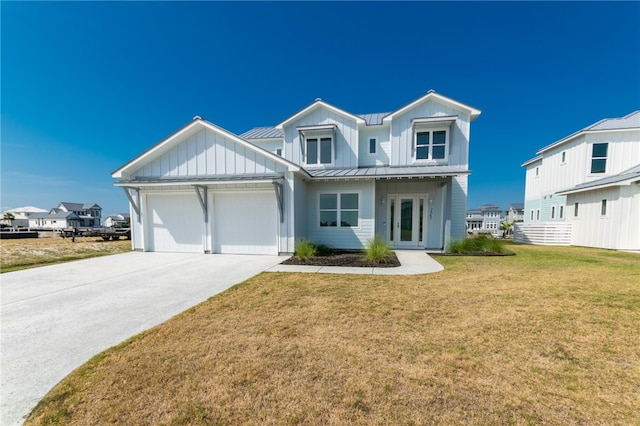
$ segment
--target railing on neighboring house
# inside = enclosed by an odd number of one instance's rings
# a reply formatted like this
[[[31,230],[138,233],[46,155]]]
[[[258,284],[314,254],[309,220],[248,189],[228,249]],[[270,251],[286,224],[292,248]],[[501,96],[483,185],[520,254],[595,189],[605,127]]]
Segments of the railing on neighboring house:
[[[566,222],[527,222],[523,223],[514,223],[514,236],[513,241],[517,243],[521,243],[545,245],[550,245],[567,246],[571,244],[571,224]]]

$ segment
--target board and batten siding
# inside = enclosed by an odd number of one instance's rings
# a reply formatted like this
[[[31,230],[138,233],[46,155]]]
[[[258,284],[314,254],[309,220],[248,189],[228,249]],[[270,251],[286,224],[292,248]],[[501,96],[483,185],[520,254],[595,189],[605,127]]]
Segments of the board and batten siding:
[[[389,126],[377,126],[373,128],[362,128],[359,133],[358,167],[363,167],[386,166],[390,164],[391,149],[390,134],[390,130]],[[376,138],[376,151],[373,155],[369,151],[369,142],[371,138]]]
[[[568,216],[568,220],[572,227],[571,245],[623,250],[640,250],[640,186],[635,184],[613,187],[567,195],[567,202],[570,206],[571,211]],[[602,200],[606,200],[606,215],[601,215]],[[573,216],[573,209],[574,203],[578,203],[578,217]]]
[[[259,152],[244,146],[209,129],[203,129],[181,141],[181,142],[145,165],[133,173],[131,177],[166,178],[204,176],[276,173],[284,173],[285,167],[266,157]]]
[[[412,119],[417,118],[457,116],[456,122],[449,127],[448,165],[468,167],[470,121],[470,117],[461,111],[432,101],[428,101],[392,119],[391,128],[391,165],[403,165],[415,163]]]
[[[323,168],[327,167],[348,168],[353,168],[358,167],[358,126],[355,120],[346,117],[332,112],[323,108],[319,108],[310,112],[299,119],[291,123],[284,128],[285,139],[284,150],[284,157],[291,162],[307,167]],[[301,137],[297,129],[298,126],[330,125],[331,124],[336,124],[335,141],[335,145],[336,152],[332,153],[335,162],[331,165],[319,165],[306,166],[306,159],[301,150]]]
[[[445,234],[445,247],[447,250],[452,240],[456,240],[460,241],[466,239],[466,216],[467,204],[468,176],[466,175],[453,177],[449,186],[448,196],[450,197],[450,205],[451,209],[448,215],[445,212],[445,218],[448,218],[450,222],[450,233],[448,237]]]
[[[375,196],[375,181],[354,181],[350,182],[312,182],[307,184],[307,234],[309,239],[315,243],[325,244],[331,247],[338,247],[342,249],[360,249],[366,246],[367,242],[374,238],[375,230],[374,210]],[[319,193],[359,193],[359,224],[358,228],[338,227],[319,227]]]

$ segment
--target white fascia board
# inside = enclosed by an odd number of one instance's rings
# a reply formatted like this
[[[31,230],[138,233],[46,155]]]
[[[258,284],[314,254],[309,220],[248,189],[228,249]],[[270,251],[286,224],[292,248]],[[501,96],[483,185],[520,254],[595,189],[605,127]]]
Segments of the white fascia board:
[[[282,178],[271,178],[267,179],[243,180],[233,180],[233,179],[214,181],[205,181],[196,179],[192,180],[178,181],[169,181],[163,182],[159,181],[149,182],[140,182],[132,181],[114,182],[114,186],[119,187],[139,188],[152,187],[182,186],[197,185],[203,185],[207,186],[214,185],[223,185],[243,183],[255,184],[262,183],[270,183],[284,179]]]
[[[534,157],[534,158],[527,161],[521,164],[521,167],[524,167],[534,163],[542,160],[543,156],[539,155],[540,156]]]
[[[633,177],[623,181],[609,183],[600,185],[596,185],[588,187],[574,189],[570,189],[554,193],[557,195],[565,195],[596,190],[613,187],[622,186],[629,186],[635,182],[639,182],[637,177]]]
[[[456,109],[469,113],[471,121],[475,120],[481,113],[481,110],[472,107],[461,103],[452,99],[439,94],[432,90],[430,90],[427,94],[399,109],[391,113],[383,118],[383,123],[388,123],[395,117],[415,107],[420,104],[432,99],[451,106]]]
[[[307,107],[290,117],[281,123],[274,127],[284,133],[283,128],[289,124],[310,112],[316,109],[321,107],[326,109],[336,114],[341,115],[350,119],[354,121],[358,124],[365,124],[365,120],[359,117],[349,113],[345,111],[335,107],[320,100],[318,100],[313,103]]]
[[[590,134],[614,133],[632,131],[640,131],[640,128],[623,128],[619,129],[609,129],[587,130],[582,130],[572,134],[560,140],[553,143],[542,148],[535,153],[542,154],[558,146],[568,142],[575,139],[580,136]]]
[[[188,134],[204,128],[212,131],[232,140],[237,143],[285,166],[289,171],[299,171],[300,167],[250,142],[245,140],[234,134],[197,116],[194,120],[144,152],[112,173],[112,178],[121,178],[126,177],[127,172],[138,169],[145,163],[167,151],[184,138]]]

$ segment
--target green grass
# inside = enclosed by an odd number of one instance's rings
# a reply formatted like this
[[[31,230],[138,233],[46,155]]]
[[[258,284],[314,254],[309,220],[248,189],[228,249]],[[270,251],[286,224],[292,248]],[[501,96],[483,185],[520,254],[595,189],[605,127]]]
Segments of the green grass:
[[[57,385],[32,413],[26,424],[90,425],[99,424],[362,424],[563,424],[640,424],[640,255],[574,247],[529,246],[505,243],[518,256],[438,256],[446,270],[433,274],[404,276],[276,273],[263,273],[90,360]]]

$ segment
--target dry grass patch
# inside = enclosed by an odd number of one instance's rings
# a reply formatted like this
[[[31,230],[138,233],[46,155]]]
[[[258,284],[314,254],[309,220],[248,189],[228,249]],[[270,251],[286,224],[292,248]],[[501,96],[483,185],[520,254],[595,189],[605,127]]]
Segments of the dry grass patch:
[[[6,272],[88,258],[131,251],[131,240],[105,241],[98,237],[77,237],[73,243],[69,237],[49,236],[31,239],[0,240],[0,272]]]
[[[311,274],[264,273],[91,360],[55,387],[34,411],[27,424],[218,424],[638,424],[640,417],[640,261],[638,255],[586,249],[510,246],[519,255],[511,257],[442,257],[446,270],[438,274],[399,277]]]

